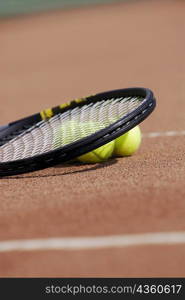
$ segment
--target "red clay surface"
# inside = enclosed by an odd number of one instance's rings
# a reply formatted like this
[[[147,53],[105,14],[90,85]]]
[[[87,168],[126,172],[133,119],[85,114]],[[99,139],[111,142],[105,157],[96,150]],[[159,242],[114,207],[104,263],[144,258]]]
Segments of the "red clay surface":
[[[65,277],[86,277],[90,275],[96,277],[121,277],[123,276],[128,277],[132,276],[137,277],[149,276],[152,277],[156,274],[161,277],[169,277],[172,273],[174,277],[179,276],[184,276],[184,266],[182,262],[184,259],[185,246],[152,246],[154,247],[148,246],[144,247],[134,247],[123,249],[115,249],[79,251],[74,252],[66,251],[54,251],[50,252],[46,251],[42,252],[20,252],[17,254],[7,253],[3,255],[3,261],[1,267],[1,271],[8,276],[20,276],[20,274],[24,274],[24,276],[30,277],[30,274],[35,277],[39,274],[43,274],[47,277],[53,276],[56,277],[61,277],[61,275]],[[7,261],[10,263],[7,265]]]
[[[0,74],[1,124],[5,123],[80,96],[107,90],[132,86],[142,86],[152,88],[157,98],[157,109],[141,126],[143,133],[185,129],[185,86],[184,82],[185,66],[185,42],[183,38],[185,26],[185,1],[175,0],[154,0],[110,5],[105,5],[9,20],[0,22]],[[185,136],[175,137],[145,138],[139,151],[132,157],[115,159],[103,164],[90,165],[70,164],[20,176],[0,180],[0,241],[54,237],[73,237],[126,234],[153,232],[185,231]],[[146,276],[185,276],[185,245],[156,245],[154,246],[134,246],[126,248],[110,248],[98,250],[12,252],[0,253],[0,276],[50,276],[68,277],[73,276],[118,276],[123,277]]]

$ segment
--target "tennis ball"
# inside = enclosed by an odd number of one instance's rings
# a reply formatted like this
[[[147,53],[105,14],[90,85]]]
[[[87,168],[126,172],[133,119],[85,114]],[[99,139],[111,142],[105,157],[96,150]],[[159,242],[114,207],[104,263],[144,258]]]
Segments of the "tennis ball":
[[[106,160],[112,156],[114,150],[115,142],[114,140],[92,151],[78,157],[77,160],[81,162],[88,163],[98,163],[106,161]]]
[[[99,130],[104,128],[102,124],[100,123],[91,121],[87,122],[81,122],[74,120],[68,120],[63,123],[61,127],[60,125],[56,130],[54,134],[53,142],[53,146],[55,149],[59,147],[64,146],[82,138],[86,137],[94,133]]]
[[[137,126],[135,127],[123,135],[119,137],[115,140],[115,144],[113,156],[129,156],[133,154],[139,149],[141,142],[142,137],[141,135],[141,131],[139,127],[140,126]]]
[[[53,142],[53,147],[56,148],[67,145],[68,144],[73,142],[74,140],[74,134],[77,132],[74,130],[78,130],[79,123],[78,122],[73,120],[68,120],[70,121],[67,121],[61,126],[58,127],[54,133]]]
[[[89,122],[81,122],[74,120],[70,120],[63,123],[61,127],[59,126],[54,134],[53,145],[54,149],[71,143],[78,139],[86,137],[104,128],[103,124],[99,122],[87,121]],[[114,150],[115,141],[112,141],[96,149],[77,158],[77,160],[86,163],[97,163],[105,161],[111,156]]]

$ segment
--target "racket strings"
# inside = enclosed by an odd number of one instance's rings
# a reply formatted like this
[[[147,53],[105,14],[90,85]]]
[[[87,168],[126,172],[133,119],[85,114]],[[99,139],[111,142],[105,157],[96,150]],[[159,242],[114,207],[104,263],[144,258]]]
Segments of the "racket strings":
[[[47,120],[41,121],[30,128],[22,132],[17,136],[0,147],[0,162],[5,162],[28,158],[54,150],[70,144],[95,133],[111,125],[133,111],[142,104],[145,99],[142,97],[118,97],[106,100],[102,100],[94,103],[93,102],[85,104],[81,107],[77,107],[56,115]]]
[[[0,141],[0,146],[2,146],[2,145],[16,137],[22,133],[26,131],[25,130],[29,129],[30,127],[30,125],[25,125],[27,124],[23,125],[20,129],[16,130],[7,136],[3,137]]]

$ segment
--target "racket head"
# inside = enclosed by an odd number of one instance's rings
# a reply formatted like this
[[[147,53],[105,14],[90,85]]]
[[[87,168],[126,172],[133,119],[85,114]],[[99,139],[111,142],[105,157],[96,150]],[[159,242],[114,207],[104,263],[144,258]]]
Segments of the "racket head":
[[[0,150],[12,141],[13,141],[22,134],[26,134],[40,122],[47,123],[45,122],[50,122],[57,116],[64,116],[65,113],[72,112],[76,109],[82,109],[89,105],[98,105],[102,100],[106,103],[111,99],[127,99],[141,98],[139,105],[124,114],[115,121],[113,121],[102,129],[97,130],[97,131],[86,136],[78,139],[65,145],[60,146],[44,153],[24,158],[8,161],[0,161],[0,176],[4,176],[24,173],[46,168],[50,166],[53,166],[59,163],[68,161],[72,159],[95,149],[109,142],[130,130],[141,122],[154,110],[156,103],[155,98],[151,90],[143,88],[129,88],[127,89],[122,89],[104,92],[84,98],[78,99],[42,112],[20,120],[10,123],[8,127],[0,130],[0,144],[1,142]]]

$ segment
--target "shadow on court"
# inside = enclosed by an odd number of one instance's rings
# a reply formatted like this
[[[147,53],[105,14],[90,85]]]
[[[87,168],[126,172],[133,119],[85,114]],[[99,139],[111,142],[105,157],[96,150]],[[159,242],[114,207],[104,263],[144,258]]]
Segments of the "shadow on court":
[[[108,167],[117,163],[117,159],[114,158],[110,160],[103,163],[98,163],[94,165],[89,167],[89,163],[86,168],[82,169],[68,171],[63,173],[54,174],[36,175],[30,175],[22,176],[24,175],[12,176],[8,176],[0,178],[0,180],[5,179],[10,179],[12,180],[30,178],[42,178],[53,177],[69,175],[87,172],[88,171],[95,171],[95,170],[103,168]],[[67,163],[58,165],[53,168],[58,169],[62,169],[72,167],[72,166],[79,167],[79,168],[86,165],[84,163],[76,162],[69,162]]]

